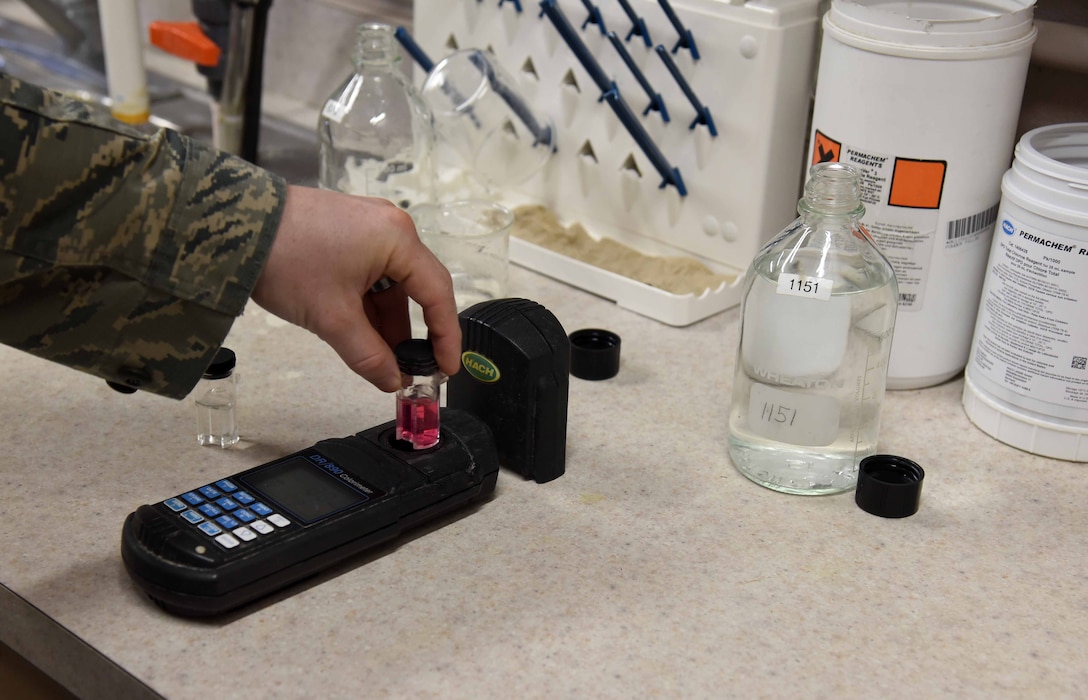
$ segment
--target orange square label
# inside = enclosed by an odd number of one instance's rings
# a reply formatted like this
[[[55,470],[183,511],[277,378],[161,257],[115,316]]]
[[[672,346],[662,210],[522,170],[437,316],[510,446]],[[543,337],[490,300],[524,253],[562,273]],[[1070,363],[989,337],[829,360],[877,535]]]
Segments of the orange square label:
[[[888,203],[892,206],[927,209],[939,209],[947,165],[945,161],[916,160],[896,158],[893,171]]]
[[[814,138],[812,160],[812,164],[827,162],[838,162],[840,158],[842,144],[830,138],[818,130],[816,130]]]

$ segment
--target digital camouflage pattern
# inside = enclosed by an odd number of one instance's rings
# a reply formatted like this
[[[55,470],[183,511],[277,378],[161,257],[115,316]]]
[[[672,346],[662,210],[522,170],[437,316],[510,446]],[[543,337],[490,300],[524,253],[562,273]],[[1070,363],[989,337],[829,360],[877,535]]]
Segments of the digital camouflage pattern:
[[[174,398],[184,397],[197,382],[254,288],[281,217],[286,188],[284,180],[247,162],[165,129],[146,134],[112,119],[106,110],[0,74],[0,342],[103,378]]]

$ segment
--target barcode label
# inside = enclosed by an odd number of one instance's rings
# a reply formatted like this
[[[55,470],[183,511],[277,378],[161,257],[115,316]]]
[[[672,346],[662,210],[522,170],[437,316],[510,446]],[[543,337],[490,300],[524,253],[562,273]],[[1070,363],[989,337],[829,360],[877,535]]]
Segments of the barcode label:
[[[993,225],[996,220],[999,204],[995,204],[987,210],[968,217],[963,218],[950,222],[948,226],[947,240],[952,241],[985,229]]]

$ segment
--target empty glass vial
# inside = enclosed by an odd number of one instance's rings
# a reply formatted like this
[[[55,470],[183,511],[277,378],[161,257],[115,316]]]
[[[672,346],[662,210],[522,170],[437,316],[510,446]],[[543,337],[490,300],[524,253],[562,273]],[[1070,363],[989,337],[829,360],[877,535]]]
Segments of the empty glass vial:
[[[854,488],[860,459],[875,453],[897,303],[897,283],[892,268],[859,221],[864,212],[859,196],[859,174],[853,166],[837,163],[814,164],[797,210],[801,216],[762,249],[747,270],[742,307],[742,325],[729,422],[729,452],[734,465],[748,478],[768,488],[795,494],[828,494]]]
[[[402,208],[434,199],[434,129],[432,115],[415,88],[403,73],[399,51],[392,26],[370,21],[359,26],[353,58],[355,72],[326,100],[319,119],[319,185],[323,188],[352,194],[381,197],[392,201]]]
[[[441,385],[447,377],[439,371],[430,339],[411,339],[398,344],[395,353],[402,376],[402,386],[396,394],[396,439],[411,443],[413,449],[425,449],[437,444],[440,437],[440,411]]]
[[[231,350],[221,346],[199,383],[194,394],[197,419],[197,432],[199,444],[217,446],[225,448],[230,447],[240,441],[236,419],[237,376],[234,372],[236,364],[236,354]]]

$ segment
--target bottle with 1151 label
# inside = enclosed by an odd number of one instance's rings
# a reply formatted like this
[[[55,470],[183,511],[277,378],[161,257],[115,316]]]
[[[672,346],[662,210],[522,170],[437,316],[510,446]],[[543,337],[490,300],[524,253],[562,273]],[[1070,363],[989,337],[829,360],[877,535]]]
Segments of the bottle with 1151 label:
[[[761,250],[747,270],[742,308],[742,324],[729,421],[729,454],[736,468],[748,478],[771,489],[796,494],[831,494],[855,487],[860,459],[875,453],[897,304],[897,282],[892,268],[859,221],[865,210],[860,200],[858,171],[848,164],[822,163],[814,165],[797,209],[801,216]]]

